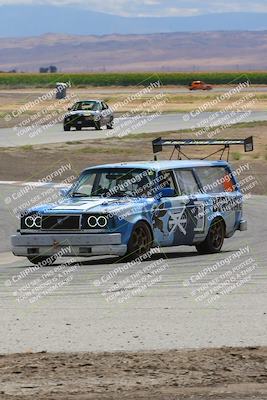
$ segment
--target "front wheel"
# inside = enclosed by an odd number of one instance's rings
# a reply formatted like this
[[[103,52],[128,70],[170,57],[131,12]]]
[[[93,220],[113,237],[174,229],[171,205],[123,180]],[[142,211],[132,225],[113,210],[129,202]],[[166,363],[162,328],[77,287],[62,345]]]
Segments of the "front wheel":
[[[39,264],[43,264],[40,266],[47,266],[51,265],[55,262],[57,257],[55,256],[29,256],[31,257],[27,257],[29,261],[33,264],[37,265]]]
[[[64,131],[70,131],[70,127],[71,129],[70,125],[65,125],[64,123]]]
[[[218,220],[213,221],[211,225],[207,236],[205,240],[201,243],[196,245],[196,247],[197,251],[201,254],[211,254],[220,252],[224,242],[225,232],[225,227],[223,222],[224,221],[216,219]]]
[[[127,255],[126,257],[131,260],[137,258],[141,256],[149,251],[152,245],[152,235],[149,227],[146,223],[141,221],[136,224],[133,229],[127,248]]]

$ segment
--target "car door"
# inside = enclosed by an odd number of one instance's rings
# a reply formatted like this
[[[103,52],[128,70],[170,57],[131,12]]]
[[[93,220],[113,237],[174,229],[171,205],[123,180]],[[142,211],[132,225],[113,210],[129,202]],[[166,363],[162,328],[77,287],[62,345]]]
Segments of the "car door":
[[[205,211],[204,200],[200,193],[198,198],[199,187],[192,171],[189,171],[190,176],[186,176],[187,171],[183,177],[179,171],[161,171],[161,175],[165,177],[161,181],[165,187],[171,187],[174,191],[174,196],[170,197],[161,197],[153,212],[153,229],[156,242],[163,246],[167,246],[189,244],[193,243],[195,235],[203,232],[205,227]]]
[[[174,234],[170,232],[170,226],[169,221],[175,201],[175,198],[178,194],[178,190],[173,172],[168,170],[164,171],[159,172],[158,180],[159,184],[157,189],[159,190],[167,187],[173,189],[173,197],[162,197],[157,195],[155,204],[153,205],[152,214],[152,224],[153,228],[154,240],[158,245],[165,246],[169,246],[173,245],[174,238]]]
[[[174,239],[176,244],[182,244],[191,245],[197,240],[204,238],[207,224],[207,211],[211,206],[211,202],[208,195],[203,193],[200,189],[199,183],[196,176],[193,168],[188,168],[184,169],[176,169],[174,172],[180,194],[177,199],[177,204],[178,208],[182,203],[184,207],[184,232],[180,229],[176,230]]]

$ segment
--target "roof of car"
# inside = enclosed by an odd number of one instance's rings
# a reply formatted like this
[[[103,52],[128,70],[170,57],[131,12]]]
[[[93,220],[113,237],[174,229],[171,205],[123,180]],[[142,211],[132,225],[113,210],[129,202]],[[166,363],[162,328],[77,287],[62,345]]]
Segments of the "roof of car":
[[[89,99],[85,100],[80,100],[75,103],[91,102],[103,102],[103,100],[99,99]]]
[[[85,169],[85,171],[92,169],[99,168],[120,168],[145,169],[160,170],[180,168],[208,167],[217,166],[224,166],[229,164],[223,160],[209,160],[211,161],[203,160],[160,160],[158,161],[148,161],[132,162],[128,162],[109,164],[99,165]]]

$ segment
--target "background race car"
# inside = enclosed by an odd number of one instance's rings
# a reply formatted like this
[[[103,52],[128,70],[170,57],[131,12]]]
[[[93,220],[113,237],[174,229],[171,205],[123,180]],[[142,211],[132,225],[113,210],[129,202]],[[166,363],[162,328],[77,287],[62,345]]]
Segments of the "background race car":
[[[92,127],[96,129],[96,130],[100,130],[102,126],[106,126],[108,130],[109,129],[113,129],[114,120],[114,116],[112,111],[109,107],[104,101],[100,100],[89,100],[85,101],[81,101],[77,102],[70,108],[68,113],[64,116],[64,131],[70,131],[73,126],[76,130],[80,130],[84,127]]]

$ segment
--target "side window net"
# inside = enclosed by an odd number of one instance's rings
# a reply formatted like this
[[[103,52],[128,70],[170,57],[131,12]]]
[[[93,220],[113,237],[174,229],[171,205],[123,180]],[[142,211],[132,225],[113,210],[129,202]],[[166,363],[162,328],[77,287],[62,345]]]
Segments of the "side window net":
[[[160,184],[161,188],[170,188],[174,190],[175,196],[177,196],[178,195],[174,177],[173,172],[171,171],[165,170],[167,171],[161,171],[161,179]]]

